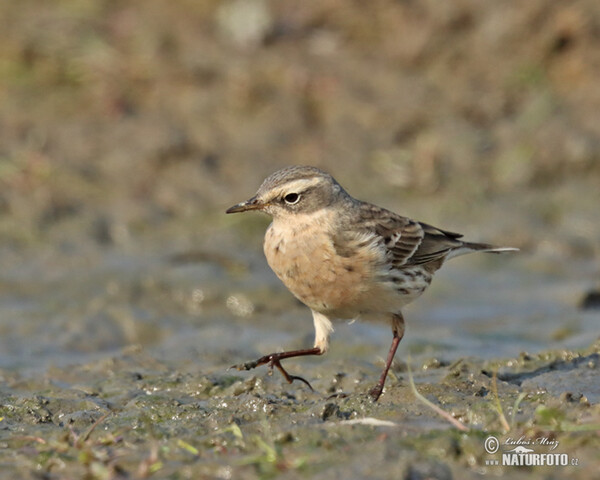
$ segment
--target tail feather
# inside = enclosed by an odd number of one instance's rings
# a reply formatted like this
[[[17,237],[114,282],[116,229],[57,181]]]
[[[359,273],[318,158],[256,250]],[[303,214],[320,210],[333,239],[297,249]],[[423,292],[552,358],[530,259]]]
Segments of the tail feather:
[[[476,251],[480,251],[492,253],[515,252],[520,250],[518,248],[510,247],[498,247],[490,244],[469,242],[463,242],[463,246],[460,248],[467,248]]]
[[[461,246],[457,248],[452,250],[447,257],[447,259],[473,252],[477,251],[481,252],[494,253],[498,254],[508,252],[516,252],[520,250],[518,248],[510,247],[498,247],[490,244],[470,242],[462,242]]]

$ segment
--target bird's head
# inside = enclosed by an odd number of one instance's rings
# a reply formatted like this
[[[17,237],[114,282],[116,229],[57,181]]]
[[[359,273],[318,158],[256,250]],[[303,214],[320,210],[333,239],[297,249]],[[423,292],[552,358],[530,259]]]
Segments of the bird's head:
[[[277,171],[265,179],[255,195],[248,200],[235,205],[229,208],[225,213],[235,213],[256,210],[262,211],[276,218],[285,215],[308,214],[329,206],[348,197],[348,195],[332,176],[316,167],[306,166],[290,166]]]

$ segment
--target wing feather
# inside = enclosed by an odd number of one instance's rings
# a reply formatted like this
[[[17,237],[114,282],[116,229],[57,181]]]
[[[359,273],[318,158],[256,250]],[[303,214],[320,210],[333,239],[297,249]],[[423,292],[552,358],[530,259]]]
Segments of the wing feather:
[[[375,233],[386,248],[395,268],[414,265],[422,265],[441,260],[448,255],[451,251],[461,247],[464,243],[458,239],[463,236],[457,233],[443,230],[424,223],[415,221],[374,205],[362,202],[359,206],[361,213],[358,217],[360,223],[353,224],[353,230]]]

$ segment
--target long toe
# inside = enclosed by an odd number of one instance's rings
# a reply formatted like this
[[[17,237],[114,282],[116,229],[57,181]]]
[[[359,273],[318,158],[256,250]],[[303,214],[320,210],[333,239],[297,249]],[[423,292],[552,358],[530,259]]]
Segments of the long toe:
[[[261,357],[260,359],[253,361],[246,362],[242,364],[239,364],[233,365],[228,369],[236,369],[240,371],[249,370],[253,369],[263,364],[267,363],[267,361],[264,361],[266,357]]]
[[[239,371],[249,370],[256,367],[254,366],[256,365],[252,365],[253,362],[248,362],[246,363],[233,365],[228,369],[235,369]]]
[[[314,392],[314,389],[308,381],[302,377],[294,375],[289,375],[289,377],[293,383],[294,379],[302,382],[308,386],[310,390]]]

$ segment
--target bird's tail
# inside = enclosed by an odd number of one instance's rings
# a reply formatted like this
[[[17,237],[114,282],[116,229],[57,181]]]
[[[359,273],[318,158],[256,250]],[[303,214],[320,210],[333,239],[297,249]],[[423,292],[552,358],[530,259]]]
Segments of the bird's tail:
[[[482,243],[467,242],[463,242],[463,247],[473,251],[479,251],[493,253],[515,252],[520,250],[518,248],[510,247],[498,247],[490,244]]]
[[[483,243],[467,242],[463,242],[460,246],[456,248],[451,251],[447,258],[451,258],[469,253],[476,252],[476,251],[483,252],[495,253],[516,252],[520,250],[518,248],[510,247],[499,247],[489,244]]]

